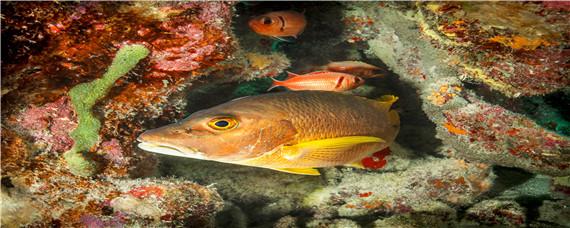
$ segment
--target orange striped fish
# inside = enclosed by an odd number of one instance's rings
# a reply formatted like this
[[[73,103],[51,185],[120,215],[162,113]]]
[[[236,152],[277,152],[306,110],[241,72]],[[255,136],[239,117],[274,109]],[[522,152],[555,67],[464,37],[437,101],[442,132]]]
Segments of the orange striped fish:
[[[340,61],[338,62],[331,62],[322,68],[322,69],[331,71],[340,72],[358,75],[368,77],[379,77],[387,75],[386,71],[376,66],[359,61]]]
[[[294,91],[301,90],[317,90],[334,91],[339,92],[351,90],[356,88],[364,83],[363,79],[357,76],[352,75],[343,73],[327,71],[319,71],[303,75],[299,75],[289,72],[286,73],[290,76],[284,81],[279,81],[271,78],[274,83],[268,90],[268,91],[277,86],[282,86]]]

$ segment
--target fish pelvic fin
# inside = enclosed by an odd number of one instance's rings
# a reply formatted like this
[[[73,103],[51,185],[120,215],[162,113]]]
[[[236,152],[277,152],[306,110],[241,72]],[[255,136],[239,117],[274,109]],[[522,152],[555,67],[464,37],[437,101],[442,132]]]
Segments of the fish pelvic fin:
[[[314,161],[329,161],[334,159],[354,146],[363,143],[381,143],[385,141],[377,137],[365,136],[349,136],[345,137],[342,137],[311,141],[297,144],[290,146],[283,146],[281,149],[281,153],[282,157],[289,160],[308,159]]]
[[[365,166],[361,163],[363,162],[359,161],[351,164],[347,164],[344,166],[357,167],[355,168],[365,169]]]
[[[277,36],[272,36],[270,37],[274,39],[278,41],[276,42],[291,42],[291,41],[281,37]]]
[[[271,168],[278,171],[296,174],[307,175],[312,175],[316,176],[321,174],[320,173],[317,169],[311,168]]]

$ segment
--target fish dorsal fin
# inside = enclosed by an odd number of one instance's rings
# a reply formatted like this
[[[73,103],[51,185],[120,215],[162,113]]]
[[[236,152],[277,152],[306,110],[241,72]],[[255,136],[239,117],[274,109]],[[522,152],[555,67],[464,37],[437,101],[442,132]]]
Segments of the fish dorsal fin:
[[[363,143],[380,143],[385,141],[377,137],[363,136],[348,136],[346,137],[342,137],[318,140],[311,141],[288,146],[283,146],[281,152],[283,158],[290,160],[302,159],[303,157],[310,156],[311,160],[329,160],[345,152],[354,146]]]
[[[376,101],[383,103],[387,103],[391,104],[395,102],[399,99],[397,96],[393,95],[384,95],[381,97]]]
[[[276,170],[289,173],[307,175],[320,175],[319,171],[317,169],[311,168],[274,168],[272,169]]]
[[[383,95],[383,96],[379,98],[376,100],[376,104],[379,108],[383,109],[388,110],[390,109],[391,105],[399,99],[397,96],[393,95]]]

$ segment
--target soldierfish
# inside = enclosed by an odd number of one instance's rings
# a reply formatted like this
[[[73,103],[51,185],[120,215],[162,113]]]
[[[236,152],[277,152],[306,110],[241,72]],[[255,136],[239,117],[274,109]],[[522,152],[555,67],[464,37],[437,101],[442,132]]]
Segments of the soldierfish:
[[[306,21],[304,16],[300,13],[295,12],[291,11],[276,11],[278,12],[273,12],[254,17],[249,20],[248,25],[257,33],[262,35],[269,36],[277,38],[291,36],[296,36],[301,33],[304,29],[306,25]]]
[[[379,100],[371,100],[346,94],[324,91],[287,91],[239,98],[209,109],[198,111],[180,122],[145,132],[138,137],[139,147],[150,152],[250,166],[268,168],[297,174],[316,175],[320,174],[315,168],[342,165],[352,165],[358,167],[363,167],[360,161],[368,155],[388,147],[395,139],[400,127],[398,112],[389,108],[398,98],[391,95],[385,95]]]
[[[365,82],[362,78],[352,75],[343,73],[326,71],[319,71],[303,75],[298,75],[290,72],[286,72],[290,77],[283,81],[279,81],[272,78],[274,84],[267,90],[270,90],[277,86],[282,86],[294,91],[301,90],[317,90],[334,91],[338,92],[347,91],[356,88]]]
[[[386,71],[376,66],[359,61],[340,61],[336,62],[331,62],[320,69],[331,71],[342,72],[361,76],[368,77],[378,77],[387,75]]]

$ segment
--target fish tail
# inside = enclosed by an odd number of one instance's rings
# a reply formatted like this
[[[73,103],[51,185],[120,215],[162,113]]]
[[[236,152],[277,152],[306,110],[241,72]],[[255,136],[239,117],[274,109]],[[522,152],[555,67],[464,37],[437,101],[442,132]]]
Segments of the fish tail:
[[[287,80],[291,79],[298,76],[300,75],[287,71],[286,72],[288,76],[289,77],[285,80]]]
[[[269,78],[273,81],[273,84],[269,87],[267,91],[268,91],[274,88],[274,87],[281,86],[282,86],[282,81],[279,81],[275,79],[272,77]]]

